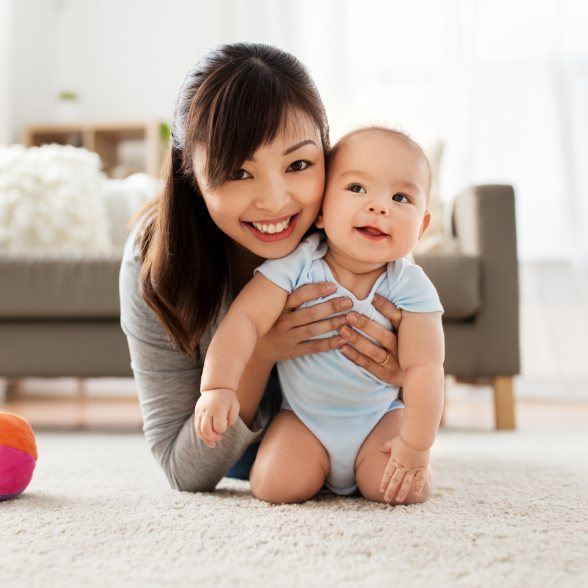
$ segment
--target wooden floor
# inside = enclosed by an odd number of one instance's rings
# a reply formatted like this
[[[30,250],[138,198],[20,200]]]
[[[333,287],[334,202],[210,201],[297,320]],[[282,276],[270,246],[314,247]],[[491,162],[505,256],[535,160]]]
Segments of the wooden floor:
[[[62,430],[141,431],[142,419],[136,397],[105,396],[79,400],[67,397],[27,394],[25,397],[0,405],[0,410],[16,413],[29,421],[35,430]],[[485,430],[489,431],[494,429],[493,400],[490,387],[474,386],[451,382],[448,389],[445,410],[445,421],[444,428],[455,430]],[[556,424],[588,424],[588,403],[580,401],[561,402],[556,399],[547,400],[522,398],[517,400],[516,415],[518,431],[552,426]]]

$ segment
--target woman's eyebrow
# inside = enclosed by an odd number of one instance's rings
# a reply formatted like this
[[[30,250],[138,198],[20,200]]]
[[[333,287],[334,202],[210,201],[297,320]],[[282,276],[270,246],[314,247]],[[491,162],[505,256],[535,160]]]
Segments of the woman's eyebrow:
[[[290,154],[303,146],[308,144],[312,144],[316,147],[317,145],[315,141],[308,139],[300,142],[288,148],[283,152],[283,156],[289,155]],[[256,161],[254,157],[250,157],[245,160],[245,161],[250,162],[254,162]]]
[[[305,145],[310,144],[316,145],[315,141],[308,139],[300,142],[286,149],[283,153],[284,156],[288,155]]]

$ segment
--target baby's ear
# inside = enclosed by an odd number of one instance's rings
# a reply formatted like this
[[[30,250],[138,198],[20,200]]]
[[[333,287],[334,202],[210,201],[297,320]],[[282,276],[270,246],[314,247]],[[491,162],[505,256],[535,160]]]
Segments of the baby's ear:
[[[423,221],[421,227],[418,238],[419,240],[423,234],[428,227],[431,219],[430,211],[426,211],[424,215]]]
[[[315,226],[320,229],[323,229],[324,227],[323,217],[322,213],[323,212],[319,213],[315,221]]]

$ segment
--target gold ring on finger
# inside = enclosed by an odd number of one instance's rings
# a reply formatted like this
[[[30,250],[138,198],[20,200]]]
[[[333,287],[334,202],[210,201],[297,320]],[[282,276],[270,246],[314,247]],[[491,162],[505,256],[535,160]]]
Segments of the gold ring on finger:
[[[382,366],[390,359],[390,353],[388,352],[386,352],[386,355],[383,361],[379,362],[375,362],[379,365]]]

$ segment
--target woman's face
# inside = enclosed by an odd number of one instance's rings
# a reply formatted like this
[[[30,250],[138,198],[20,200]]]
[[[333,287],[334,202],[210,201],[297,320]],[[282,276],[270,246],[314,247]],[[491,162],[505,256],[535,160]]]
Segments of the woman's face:
[[[313,222],[320,208],[325,184],[325,166],[320,131],[308,118],[298,116],[270,143],[260,146],[250,159],[243,162],[241,166],[233,171],[229,179],[213,190],[208,189],[205,173],[206,163],[202,150],[197,149],[194,156],[194,170],[196,179],[210,215],[217,226],[234,241],[259,257],[268,258],[284,257],[294,249]]]

